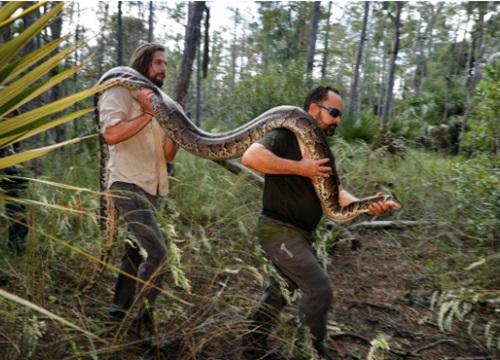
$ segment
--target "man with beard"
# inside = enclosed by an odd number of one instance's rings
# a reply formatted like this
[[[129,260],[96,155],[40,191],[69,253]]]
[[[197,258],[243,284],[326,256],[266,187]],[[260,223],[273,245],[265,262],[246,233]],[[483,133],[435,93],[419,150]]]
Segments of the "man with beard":
[[[152,323],[154,302],[159,292],[157,288],[162,284],[162,268],[167,259],[167,249],[164,237],[159,227],[156,215],[161,197],[166,195],[169,189],[167,166],[173,160],[177,150],[176,144],[168,137],[154,116],[151,100],[154,92],[150,89],[130,90],[121,86],[115,86],[102,93],[99,102],[100,131],[108,146],[110,159],[107,165],[109,172],[109,188],[113,194],[122,195],[113,199],[119,214],[124,218],[129,233],[120,267],[121,270],[154,285],[154,287],[145,287],[128,276],[120,273],[117,280],[110,315],[116,319],[121,319],[136,302],[139,306],[139,312],[136,318],[138,325]],[[164,45],[146,43],[136,49],[130,60],[129,66],[142,74],[159,87],[163,85],[167,72],[167,62]]]
[[[313,338],[313,345],[319,356],[325,359],[331,359],[324,345],[326,334],[327,316],[333,300],[332,287],[329,277],[318,263],[312,248],[313,240],[312,234],[322,217],[322,209],[320,201],[315,192],[312,181],[317,177],[338,176],[331,171],[335,160],[330,152],[330,158],[312,160],[309,153],[302,155],[295,135],[288,129],[275,129],[250,146],[244,154],[242,160],[243,165],[265,174],[265,182],[263,194],[263,207],[258,224],[258,234],[260,244],[286,284],[289,291],[302,290],[303,294],[299,306],[302,321],[307,325]],[[245,339],[246,345],[250,346],[250,351],[260,348],[265,350],[268,335],[282,308],[287,304],[276,280],[272,280],[271,285],[267,287],[262,297],[261,304],[252,318],[249,332]],[[328,86],[317,86],[307,96],[303,108],[316,120],[327,136],[332,136],[341,120],[342,100],[338,90]],[[380,201],[370,204],[370,215],[379,215],[391,208]],[[358,199],[339,186],[339,202],[343,206]]]

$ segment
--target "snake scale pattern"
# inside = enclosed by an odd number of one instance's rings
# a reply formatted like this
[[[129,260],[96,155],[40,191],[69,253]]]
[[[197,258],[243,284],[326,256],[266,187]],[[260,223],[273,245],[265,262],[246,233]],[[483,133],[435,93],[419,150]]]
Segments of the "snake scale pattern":
[[[316,160],[329,157],[329,151],[324,132],[307,112],[297,107],[291,106],[279,106],[269,110],[242,126],[228,132],[220,133],[211,133],[204,131],[193,124],[175,102],[150,81],[132,68],[126,67],[116,67],[104,74],[99,81],[99,85],[104,84],[122,86],[132,90],[143,88],[148,88],[154,91],[152,102],[155,117],[168,136],[179,146],[196,156],[208,159],[221,160],[236,158],[240,157],[249,146],[270,131],[276,128],[285,128],[291,130],[297,137],[302,153],[308,148],[312,158]],[[393,209],[400,209],[401,205],[392,195],[377,196],[361,199],[343,207],[339,203],[338,185],[334,176],[326,178],[318,177],[317,181],[313,183],[315,190],[321,202],[324,215],[335,222],[344,222],[349,221],[368,211],[368,205],[374,201],[382,201],[391,205]],[[105,197],[104,208],[102,213],[105,219],[104,234],[104,242],[101,259],[103,263],[107,261],[117,233],[117,212],[110,197]],[[84,291],[90,290],[97,281],[104,270],[103,266]],[[108,157],[108,153],[106,144],[101,144],[101,157],[105,163]],[[102,188],[106,189],[108,174],[107,170],[102,170]]]

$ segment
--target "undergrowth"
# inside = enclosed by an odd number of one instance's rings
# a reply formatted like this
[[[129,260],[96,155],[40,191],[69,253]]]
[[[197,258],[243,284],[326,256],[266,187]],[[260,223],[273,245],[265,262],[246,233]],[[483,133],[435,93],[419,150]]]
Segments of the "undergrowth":
[[[247,318],[258,303],[262,287],[270,274],[254,232],[261,203],[261,190],[248,182],[244,175],[233,175],[212,161],[200,159],[181,151],[177,157],[171,179],[171,191],[165,202],[160,221],[172,255],[166,269],[169,274],[164,294],[158,300],[158,315],[161,328],[156,330],[156,336],[172,340],[182,339],[180,352],[188,359],[203,353],[216,356],[224,348],[236,351],[234,345],[245,331]],[[7,251],[6,244],[0,243],[2,253],[0,268],[8,277],[6,291],[50,312],[42,315],[18,302],[0,296],[0,345],[5,350],[0,359],[105,358],[123,351],[133,352],[137,344],[125,335],[133,332],[130,322],[111,337],[102,322],[111,301],[116,272],[110,267],[97,285],[87,296],[78,296],[77,289],[92,273],[101,249],[98,195],[92,192],[67,190],[40,183],[30,183],[27,198],[47,204],[63,206],[73,212],[41,205],[29,205],[29,222],[34,227],[29,236],[30,245],[25,256],[17,257]],[[408,149],[402,158],[374,152],[363,143],[352,144],[339,142],[334,147],[342,186],[358,197],[370,196],[379,191],[395,194],[404,206],[402,211],[385,214],[377,220],[410,220],[416,223],[392,235],[409,251],[420,251],[436,255],[424,259],[427,275],[433,279],[435,287],[444,293],[454,292],[453,302],[477,302],[470,293],[456,290],[464,288],[480,295],[481,302],[498,298],[498,249],[495,241],[498,237],[498,174],[493,171],[499,167],[484,160],[467,161]],[[91,148],[78,145],[63,160],[55,153],[44,158],[44,179],[98,191],[98,160]],[[316,234],[325,265],[326,255],[352,223],[330,230],[323,221]],[[459,314],[446,298],[433,302],[433,309],[445,328]],[[295,349],[295,335],[285,326],[273,334],[275,341],[288,344],[291,352]],[[496,342],[496,324],[483,324],[487,342]],[[110,263],[118,265],[123,241],[122,237],[114,247]],[[58,316],[78,326],[73,328],[58,321]],[[368,220],[360,217],[354,224]]]

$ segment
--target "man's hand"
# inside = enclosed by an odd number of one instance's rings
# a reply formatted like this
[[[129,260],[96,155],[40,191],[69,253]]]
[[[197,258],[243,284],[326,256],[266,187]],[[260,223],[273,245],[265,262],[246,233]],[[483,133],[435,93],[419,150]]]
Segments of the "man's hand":
[[[318,176],[325,177],[329,177],[333,169],[329,166],[325,166],[329,161],[329,159],[312,160],[308,151],[301,160],[297,161],[278,157],[263,145],[259,143],[254,143],[244,152],[242,159],[242,164],[259,172],[266,174],[297,175],[309,178],[313,181],[316,181]]]
[[[103,135],[105,140],[108,145],[114,145],[130,138],[136,134],[152,120],[153,112],[151,101],[154,94],[152,90],[144,88],[137,91],[137,99],[143,110],[145,112],[136,118],[129,121],[121,121],[113,126],[107,127]]]
[[[329,166],[327,166],[331,160],[328,158],[317,160],[313,160],[310,155],[310,151],[306,148],[304,154],[300,162],[300,167],[301,171],[300,175],[306,177],[310,178],[315,184],[318,177],[329,177],[332,173],[332,168]]]
[[[375,201],[377,202],[373,202],[368,205],[370,215],[377,216],[393,208],[393,205],[389,203],[390,204],[385,203],[381,201]],[[380,192],[376,194],[376,196],[380,196],[384,195]]]
[[[137,99],[139,102],[145,113],[154,114],[153,109],[151,101],[154,94],[153,90],[145,88],[143,88],[137,91]]]

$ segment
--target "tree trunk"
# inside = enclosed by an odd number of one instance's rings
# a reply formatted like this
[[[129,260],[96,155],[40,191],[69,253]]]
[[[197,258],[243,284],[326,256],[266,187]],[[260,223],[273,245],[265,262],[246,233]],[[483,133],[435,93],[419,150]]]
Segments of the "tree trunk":
[[[384,48],[383,53],[382,65],[379,69],[379,76],[378,74],[379,82],[378,100],[377,102],[376,115],[381,118],[383,110],[383,101],[385,96],[386,90],[386,78],[387,56],[387,43],[385,40],[383,43]]]
[[[98,6],[99,6],[99,8],[104,5],[104,15],[101,24],[100,28],[101,36],[99,36],[98,45],[99,43],[98,65],[98,79],[100,79],[103,74],[104,53],[105,49],[104,33],[106,25],[108,21],[109,9],[109,3],[107,2],[100,2]]]
[[[307,61],[306,70],[308,77],[311,77],[314,65],[314,60],[316,49],[316,43],[318,26],[320,13],[320,7],[321,1],[315,1],[313,5],[314,6],[313,11],[313,15],[311,27],[311,31],[309,39],[309,45]]]
[[[423,54],[419,52],[420,48],[419,43],[421,40],[421,28],[422,18],[419,18],[415,32],[416,32],[414,42],[413,41],[412,51],[415,63],[415,70],[412,81],[413,89],[414,92],[417,96],[420,92],[421,86],[420,70]]]
[[[236,79],[236,61],[237,57],[236,50],[236,44],[237,38],[236,34],[237,26],[239,19],[239,13],[238,9],[235,9],[234,12],[233,34],[233,41],[231,49],[231,81],[230,88],[232,93],[234,90]]]
[[[188,21],[185,38],[183,59],[181,65],[175,93],[176,95],[176,100],[181,106],[185,107],[185,104],[188,92],[192,71],[192,67],[201,36],[201,21],[203,16],[203,12],[205,8],[205,1],[198,1],[189,3]]]
[[[200,118],[201,110],[201,56],[202,58],[201,51],[201,40],[198,46],[197,59],[196,80],[196,107],[195,120],[195,124],[199,127],[201,122]]]
[[[364,51],[362,70],[361,85],[357,92],[356,110],[356,114],[361,114],[362,110],[362,106],[364,101],[364,97],[365,93],[369,93],[367,104],[368,104],[368,108],[372,109],[373,103],[373,99],[375,98],[372,94],[377,93],[374,91],[370,93],[370,86],[366,84],[372,84],[367,82],[369,75],[369,69],[370,60],[372,56],[372,47],[370,43],[370,30],[369,26],[370,24],[368,21],[367,26],[364,47],[367,51]]]
[[[471,35],[471,46],[470,51],[471,55],[469,67],[470,76],[466,72],[467,96],[467,107],[462,121],[459,139],[458,155],[462,154],[462,142],[467,126],[468,118],[473,110],[473,93],[481,77],[481,72],[480,65],[484,54],[483,43],[483,39],[485,31],[485,26],[484,19],[486,12],[486,7],[479,5],[479,15],[478,20]]]
[[[469,25],[470,19],[470,12],[467,12],[467,19],[464,23],[465,25],[463,31],[463,35],[464,33],[461,43],[460,41],[460,45],[459,52],[458,50],[459,59],[463,59],[465,52],[464,48],[465,48],[467,42],[466,39],[467,29]],[[455,76],[458,76],[460,72],[461,67],[460,64],[458,64],[455,71]],[[466,69],[466,74],[467,72],[468,65],[468,60],[467,58],[465,65]]]
[[[450,47],[448,59],[448,63],[449,69],[448,75],[444,75],[445,80],[446,84],[446,94],[444,108],[442,123],[446,124],[448,120],[448,113],[450,105],[451,87],[455,72],[454,68],[454,64],[457,63],[456,68],[458,68],[458,59],[456,62],[454,58],[455,54],[455,49],[457,44],[459,29],[460,24],[458,24],[455,33],[455,37]]]
[[[118,4],[117,25],[117,32],[118,36],[117,43],[117,65],[120,66],[124,65],[123,62],[123,36],[122,15],[122,1],[119,1]]]
[[[56,17],[50,24],[51,40],[53,41],[61,37],[62,27],[62,17]],[[61,84],[57,84],[48,91],[49,97],[48,101],[51,103],[54,102],[63,97],[61,93],[62,88]],[[63,124],[54,128],[52,132],[53,132],[57,143],[63,142],[65,140],[66,128],[67,124]],[[59,66],[55,66],[49,73],[51,78],[57,77],[60,72]],[[73,6],[78,6],[80,3],[72,3]],[[71,12],[78,14],[78,9]],[[60,149],[62,154],[65,150]],[[77,34],[78,32],[78,21],[77,23]],[[76,57],[76,51],[75,54]]]
[[[149,15],[148,38],[148,42],[151,43],[153,42],[154,19],[154,8],[153,1],[150,1],[149,4]]]
[[[210,57],[209,58],[210,39],[209,35],[210,31],[210,9],[207,7],[205,7],[205,11],[204,38],[204,42],[203,59],[202,63],[203,77],[204,79],[207,78],[208,72],[208,68]]]
[[[22,17],[24,30],[28,28],[40,17],[39,13],[40,9],[37,9],[35,13],[29,13]],[[37,47],[38,49],[36,37],[35,39],[30,40],[24,47],[21,53],[23,57],[24,56],[28,56],[27,55],[32,53]],[[27,9],[28,8],[34,5],[37,2],[29,1],[28,1],[23,8]]]
[[[425,82],[428,75],[428,61],[431,57],[434,52],[434,29],[436,21],[436,17],[440,10],[439,7],[442,5],[438,5],[437,9],[434,4],[430,3],[428,4],[430,11],[430,13],[427,20],[426,35],[427,44],[425,46],[422,52],[423,56],[421,66],[421,76],[422,78],[421,83]]]
[[[40,18],[40,9],[35,10],[37,11],[27,14],[22,17],[23,28],[26,29],[33,25],[38,18]],[[36,38],[29,41],[24,47],[21,52],[21,56],[25,57],[34,52],[38,47]],[[41,133],[36,135],[29,138],[25,140],[24,144],[28,144],[32,146],[40,146],[43,140]],[[30,101],[23,105],[21,110],[26,112],[34,109],[39,106],[37,98],[32,101]],[[27,9],[36,3],[28,0],[23,7],[23,9]],[[50,132],[46,134],[50,137]],[[41,36],[39,33],[37,37]]]
[[[329,1],[328,14],[327,19],[326,30],[324,46],[323,57],[321,73],[321,77],[323,80],[326,76],[326,71],[328,59],[329,47],[330,27],[331,9],[332,5],[332,1]]]
[[[364,44],[366,37],[366,33],[369,11],[369,6],[370,4],[367,0],[364,4],[364,8],[365,10],[363,20],[362,29],[358,46],[356,58],[356,62],[351,86],[350,95],[350,100],[348,110],[348,114],[358,115],[354,113],[356,108],[357,100],[358,82],[359,74],[359,70],[361,63]]]
[[[395,3],[396,7],[396,14],[394,18],[394,26],[395,31],[394,36],[391,53],[390,65],[385,102],[382,114],[381,123],[381,129],[384,134],[386,132],[387,124],[391,115],[392,111],[393,90],[395,81],[396,61],[399,50],[400,37],[401,23],[401,15],[403,3],[398,1]]]

